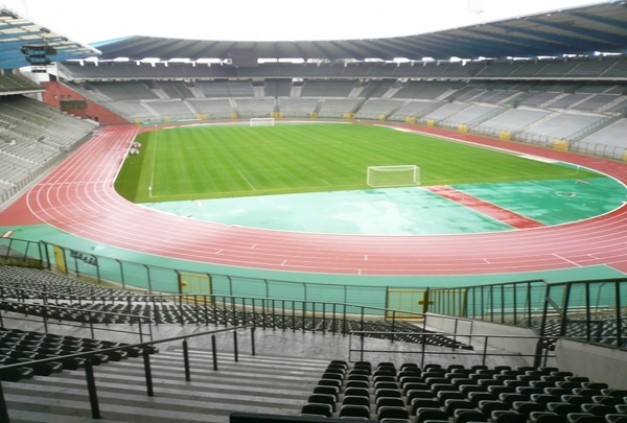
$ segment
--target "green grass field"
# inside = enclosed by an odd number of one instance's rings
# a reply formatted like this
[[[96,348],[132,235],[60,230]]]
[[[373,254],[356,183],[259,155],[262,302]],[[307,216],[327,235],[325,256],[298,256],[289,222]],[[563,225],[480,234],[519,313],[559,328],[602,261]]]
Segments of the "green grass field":
[[[247,125],[186,127],[148,132],[139,135],[137,141],[142,143],[141,154],[127,158],[115,183],[116,190],[124,197],[135,202],[175,201],[210,198],[339,190],[367,189],[366,178],[368,166],[380,166],[414,164],[421,168],[421,185],[501,182],[595,177],[600,175],[560,164],[552,164],[524,158],[492,150],[376,126],[341,124],[288,124],[264,127],[251,127]]]

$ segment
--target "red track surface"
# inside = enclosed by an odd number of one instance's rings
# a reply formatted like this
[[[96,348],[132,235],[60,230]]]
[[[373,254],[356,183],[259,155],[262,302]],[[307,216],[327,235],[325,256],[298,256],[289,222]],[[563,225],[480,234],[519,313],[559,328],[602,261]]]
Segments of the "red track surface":
[[[425,188],[429,191],[449,200],[456,202],[466,207],[505,223],[514,228],[521,229],[535,228],[544,226],[543,224],[514,212],[500,207],[492,203],[480,199],[467,194],[448,186],[433,186]]]
[[[113,180],[138,129],[132,126],[106,127],[14,205],[0,214],[0,222],[5,225],[33,223],[33,217],[72,234],[105,244],[156,255],[226,265],[291,271],[375,275],[452,275],[527,272],[606,264],[627,273],[627,205],[605,215],[578,223],[497,233],[438,236],[369,236],[308,234],[243,228],[167,215],[132,204],[119,196],[113,189]],[[570,162],[600,170],[622,181],[627,181],[627,164],[580,156],[434,129],[429,131],[435,134]]]

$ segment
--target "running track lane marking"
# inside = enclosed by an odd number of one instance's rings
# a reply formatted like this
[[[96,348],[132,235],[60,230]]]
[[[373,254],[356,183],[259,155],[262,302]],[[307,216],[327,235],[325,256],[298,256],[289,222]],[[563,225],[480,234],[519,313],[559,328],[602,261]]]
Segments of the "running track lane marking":
[[[500,207],[492,203],[484,201],[470,195],[464,193],[448,186],[432,186],[426,188],[431,192],[451,201],[455,202],[485,215],[489,216],[517,229],[526,229],[543,227],[543,224],[514,212]]]

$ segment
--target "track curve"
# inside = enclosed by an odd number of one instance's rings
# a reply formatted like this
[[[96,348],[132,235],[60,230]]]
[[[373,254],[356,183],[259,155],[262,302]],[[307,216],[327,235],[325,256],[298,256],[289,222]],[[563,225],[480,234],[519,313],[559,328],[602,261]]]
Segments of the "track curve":
[[[50,174],[26,194],[24,200],[29,211],[40,220],[71,234],[116,247],[161,256],[231,266],[302,272],[371,275],[454,275],[526,272],[574,268],[595,265],[607,265],[627,273],[627,203],[610,213],[580,222],[556,226],[486,234],[419,236],[330,235],[287,232],[237,227],[168,215],[133,204],[118,195],[113,186],[115,177],[138,130],[134,125],[105,127]],[[454,132],[429,128],[420,130],[436,135],[565,161],[598,170],[627,183],[627,164],[461,134]]]

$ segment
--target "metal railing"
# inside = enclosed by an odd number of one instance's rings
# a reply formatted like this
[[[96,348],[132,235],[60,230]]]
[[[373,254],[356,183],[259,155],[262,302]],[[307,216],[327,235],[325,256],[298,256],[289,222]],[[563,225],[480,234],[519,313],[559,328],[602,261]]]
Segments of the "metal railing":
[[[181,294],[184,270],[153,266],[86,254],[45,243],[1,238],[0,247],[6,246],[6,254],[25,258],[41,260],[44,266],[53,266],[50,249],[57,248],[67,259],[67,272],[93,279],[97,282],[118,281],[123,288],[135,287],[144,288],[150,296],[158,292],[172,292],[178,303],[196,301],[207,303],[223,302],[243,307],[244,311],[261,306],[261,310],[276,309],[280,303],[282,319],[290,316],[322,313],[324,317],[332,313],[360,314],[364,311],[348,309],[352,305],[357,304],[368,309],[368,314],[384,317],[389,311],[399,317],[398,308],[409,308],[407,314],[410,318],[428,312],[467,317],[497,323],[528,327],[540,330],[540,322],[545,311],[545,303],[557,305],[546,309],[546,313],[566,316],[572,320],[575,313],[584,320],[580,307],[588,307],[590,316],[610,315],[614,322],[610,333],[605,329],[598,335],[598,324],[587,324],[587,334],[583,336],[593,341],[600,338],[602,342],[621,348],[626,346],[626,336],[622,333],[621,306],[627,305],[627,278],[598,281],[572,281],[566,283],[580,287],[573,290],[568,302],[564,303],[563,284],[548,284],[542,280],[536,280],[466,287],[399,289],[405,297],[408,290],[421,297],[409,307],[389,307],[398,296],[390,295],[397,290],[389,286],[366,286],[342,284],[325,284],[240,277],[212,273],[202,274],[190,272],[205,278],[207,294]],[[587,298],[577,293],[586,291],[586,284],[609,284],[616,283],[617,289],[592,290]],[[610,310],[597,307],[609,304]],[[338,298],[337,302],[329,302],[328,298]]]
[[[350,331],[348,357],[351,362],[353,353],[359,353],[358,361],[364,361],[367,353],[403,354],[420,355],[421,366],[425,366],[425,360],[427,355],[442,356],[450,355],[455,356],[461,355],[481,357],[481,365],[486,365],[487,357],[528,357],[534,359],[535,367],[546,366],[548,358],[554,358],[554,354],[544,346],[554,343],[557,338],[552,336],[518,335],[472,334],[467,335],[445,332],[432,332],[419,335],[422,339],[419,349],[413,350],[372,349],[366,347],[366,339],[375,335],[382,337],[402,336],[403,332],[394,332]],[[456,338],[480,339],[481,350],[463,350],[453,347],[448,351],[443,347],[427,349],[430,344],[427,339],[431,337],[440,337],[443,336]],[[490,339],[530,340],[535,344],[533,353],[513,352],[507,352],[500,350],[493,352],[489,352]],[[353,344],[353,335],[359,338],[357,348]]]
[[[17,301],[0,300],[0,310],[23,314],[25,318],[29,316],[41,317],[44,333],[48,333],[49,325],[54,324],[55,326],[74,327],[83,329],[88,328],[92,339],[95,339],[95,335],[96,331],[103,331],[136,335],[140,342],[144,342],[144,338],[146,335],[151,342],[153,339],[153,334],[152,325],[150,319],[146,317],[132,314],[95,310],[88,310],[79,308],[46,304],[28,303]],[[124,330],[118,327],[112,328],[107,324],[102,326],[102,316],[111,317],[113,321],[121,319],[127,321],[130,328],[137,326],[137,331]],[[19,320],[15,317],[10,317],[4,316],[0,312],[0,326],[4,327],[4,319]]]
[[[248,322],[255,327],[267,327],[283,330],[297,330],[317,332],[348,333],[352,324],[359,324],[363,330],[367,321],[384,321],[394,327],[401,321],[422,319],[423,313],[355,304],[332,302],[220,295],[212,295],[160,294],[119,297],[68,295],[62,294],[57,296],[53,292],[11,287],[14,300],[7,300],[6,288],[0,284],[0,308],[13,308],[13,312],[42,316],[44,327],[49,320],[59,320],[52,311],[67,312],[73,311],[77,313],[76,320],[83,323],[95,324],[100,323],[107,325],[107,321],[122,318],[147,325],[152,334],[152,326],[167,323],[206,325],[215,325],[239,322]],[[148,316],[92,309],[96,306],[106,306],[124,305],[130,311],[135,305],[145,305]],[[150,313],[159,311],[165,306],[171,306],[177,320],[160,321]],[[103,315],[112,319],[102,319]]]
[[[588,281],[573,281],[549,284],[541,280],[534,280],[511,283],[428,290],[429,311],[445,315],[465,317],[472,319],[535,329],[542,335],[564,336],[623,349],[627,347],[627,337],[622,316],[627,305],[627,278],[618,278]]]

